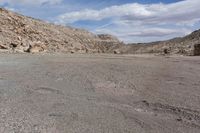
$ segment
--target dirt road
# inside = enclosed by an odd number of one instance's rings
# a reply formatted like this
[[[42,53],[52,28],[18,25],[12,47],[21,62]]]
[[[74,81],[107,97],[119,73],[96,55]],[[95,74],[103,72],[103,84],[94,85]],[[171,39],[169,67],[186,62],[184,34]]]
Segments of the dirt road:
[[[90,55],[58,55],[16,55],[0,54],[0,133],[200,133],[200,57],[170,57],[138,56]]]

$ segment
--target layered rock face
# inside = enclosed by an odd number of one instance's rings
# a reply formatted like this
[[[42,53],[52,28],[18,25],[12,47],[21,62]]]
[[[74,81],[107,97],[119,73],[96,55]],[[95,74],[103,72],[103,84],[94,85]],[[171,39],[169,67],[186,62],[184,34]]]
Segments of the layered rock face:
[[[114,46],[122,45],[119,40],[109,35],[101,35],[99,36],[91,33],[85,30],[62,26],[52,24],[48,23],[28,17],[0,8],[0,51],[17,52],[34,52],[32,53],[41,52],[45,52],[43,51],[51,52],[84,53],[102,53],[107,51]],[[101,36],[110,36],[105,38]]]

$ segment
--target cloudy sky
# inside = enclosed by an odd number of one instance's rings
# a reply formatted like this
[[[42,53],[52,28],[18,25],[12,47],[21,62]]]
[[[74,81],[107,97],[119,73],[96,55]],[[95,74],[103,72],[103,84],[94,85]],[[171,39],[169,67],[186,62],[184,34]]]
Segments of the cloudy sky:
[[[118,37],[123,41],[128,42],[147,42],[159,40],[163,40],[188,34],[195,30],[200,29],[200,0],[0,0],[0,6],[23,14],[58,24],[74,26],[80,28],[84,28],[94,33],[100,34],[101,33],[106,33],[114,35]]]

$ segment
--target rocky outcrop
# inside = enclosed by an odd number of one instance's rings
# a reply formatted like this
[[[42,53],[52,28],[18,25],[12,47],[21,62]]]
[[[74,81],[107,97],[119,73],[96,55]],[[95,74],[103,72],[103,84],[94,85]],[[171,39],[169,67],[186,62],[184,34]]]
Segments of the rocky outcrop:
[[[116,38],[109,35],[96,35],[89,32],[85,30],[62,26],[48,23],[28,17],[0,8],[0,50],[7,50],[11,52],[29,52],[33,53],[42,52],[54,52],[77,53],[100,53],[107,52],[116,45],[121,45],[121,42]]]

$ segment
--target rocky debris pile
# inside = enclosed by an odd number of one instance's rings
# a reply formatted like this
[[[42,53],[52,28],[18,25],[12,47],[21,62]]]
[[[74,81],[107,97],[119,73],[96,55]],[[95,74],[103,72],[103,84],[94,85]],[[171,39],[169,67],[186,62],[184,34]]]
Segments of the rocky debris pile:
[[[170,40],[157,42],[148,43],[140,44],[131,44],[122,46],[118,48],[118,51],[120,51],[120,53],[137,54],[146,53],[150,53],[165,54],[163,55],[170,54],[177,54],[195,56],[200,55],[200,30],[198,30],[191,33],[191,34],[181,38],[175,38]]]
[[[28,17],[0,8],[0,50],[11,52],[27,52],[34,53],[47,51],[45,52],[55,52],[78,53],[100,53],[107,52],[116,45],[123,45],[118,39],[109,35],[96,35],[82,29],[77,29],[48,23]]]

